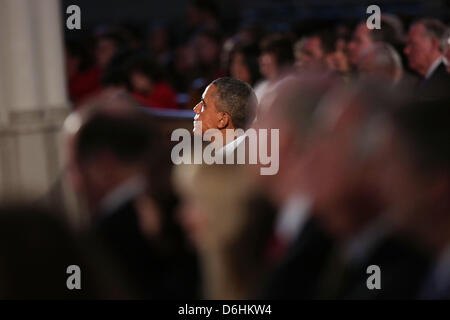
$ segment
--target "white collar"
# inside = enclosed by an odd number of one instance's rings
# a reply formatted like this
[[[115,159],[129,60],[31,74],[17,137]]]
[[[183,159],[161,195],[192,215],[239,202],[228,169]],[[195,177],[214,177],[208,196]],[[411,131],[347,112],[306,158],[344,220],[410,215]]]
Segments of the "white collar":
[[[350,263],[353,264],[364,262],[372,252],[372,251],[382,239],[385,239],[391,232],[390,226],[386,222],[383,217],[378,218],[358,234],[349,241],[347,243],[343,248],[344,259]]]
[[[275,228],[277,235],[281,236],[285,240],[289,242],[293,241],[301,231],[309,215],[312,204],[312,200],[303,195],[294,194],[290,197],[284,204],[281,209],[280,213],[278,214]]]
[[[237,138],[231,142],[227,144],[222,148],[222,152],[226,155],[227,155],[234,152],[246,137],[246,134],[242,134],[244,135],[241,135]]]
[[[425,76],[425,79],[428,79],[434,72],[443,61],[443,56],[439,56],[431,65],[428,70]]]
[[[124,182],[118,185],[103,198],[100,204],[100,209],[103,214],[109,214],[113,212],[126,202],[143,193],[145,189],[145,181],[143,177],[137,175],[128,179]]]

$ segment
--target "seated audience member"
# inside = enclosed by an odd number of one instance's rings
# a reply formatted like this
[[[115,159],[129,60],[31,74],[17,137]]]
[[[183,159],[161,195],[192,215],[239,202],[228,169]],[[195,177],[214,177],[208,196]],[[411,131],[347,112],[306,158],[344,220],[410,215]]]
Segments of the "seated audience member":
[[[269,278],[264,283],[260,297],[267,299],[304,299],[313,298],[316,284],[320,275],[319,271],[331,250],[332,242],[329,236],[323,232],[313,217],[312,210],[313,201],[304,188],[305,176],[303,169],[308,161],[308,155],[305,151],[317,105],[325,92],[334,82],[331,77],[325,78],[321,75],[304,72],[298,78],[287,81],[281,86],[277,96],[265,117],[261,118],[255,126],[266,129],[279,129],[279,170],[276,175],[268,176],[260,176],[258,170],[254,178],[262,188],[261,192],[273,202],[277,210],[270,240],[265,252],[265,261],[271,271]]]
[[[392,91],[385,89],[379,82],[374,85],[359,85],[348,89],[342,88],[328,94],[318,110],[314,134],[309,142],[310,159],[305,169],[306,190],[313,200],[312,209],[313,214],[320,224],[336,242],[333,250],[322,267],[320,279],[317,286],[316,298],[373,299],[386,299],[413,298],[427,267],[427,259],[412,243],[392,231],[389,224],[381,213],[386,209],[379,193],[374,176],[382,169],[375,152],[377,132],[372,131],[379,110],[395,105],[395,100],[390,98]],[[373,264],[381,269],[382,290],[371,290],[367,285],[369,275],[366,270]]]
[[[200,102],[195,106],[194,110],[195,114],[193,131],[194,135],[204,135],[207,130],[211,129],[215,129],[219,130],[222,136],[222,150],[224,156],[234,152],[244,141],[246,138],[245,134],[233,138],[233,141],[228,141],[227,136],[227,130],[237,134],[236,129],[245,129],[250,125],[254,118],[254,113],[256,108],[257,100],[254,92],[250,85],[242,81],[228,77],[216,79],[206,89]]]
[[[394,48],[398,50],[403,41],[402,36],[395,26],[392,24],[391,19],[387,19],[382,16],[380,29],[375,29],[371,30],[367,28],[366,20],[358,24],[353,33],[351,40],[348,45],[348,49],[349,61],[355,68],[363,52],[371,47],[378,42],[384,42],[390,44]]]
[[[91,245],[79,240],[72,234],[70,229],[57,218],[62,213],[49,211],[30,205],[3,205],[0,209],[0,299],[7,299],[107,299],[129,299],[134,297],[123,281],[115,265],[99,247]],[[70,290],[68,285],[73,286],[82,290]],[[76,272],[80,272],[79,281],[76,280]],[[69,269],[71,265],[80,269]]]
[[[171,109],[177,109],[178,107],[176,101],[176,93],[163,79],[162,72],[157,64],[149,58],[139,56],[134,58],[130,63],[128,68],[129,78],[129,83],[134,97],[143,106]]]
[[[174,176],[178,190],[182,197],[182,201],[180,209],[180,218],[194,246],[199,253],[201,265],[203,289],[203,298],[210,299],[244,299],[255,298],[265,275],[264,260],[264,247],[268,240],[269,230],[274,215],[270,205],[266,203],[256,190],[255,184],[245,166],[229,165],[182,165],[175,168]]]
[[[450,153],[448,138],[450,134],[448,121],[449,117],[449,108],[447,100],[429,102],[414,102],[410,105],[393,111],[389,115],[389,132],[382,153],[385,165],[382,172],[382,189],[390,207],[389,216],[396,225],[413,236],[423,244],[433,257],[432,267],[423,282],[417,298],[422,299],[450,299],[450,179],[449,175]]]
[[[386,43],[378,42],[371,47],[363,51],[363,52],[357,64],[358,74],[360,78],[378,78],[381,80],[385,80],[395,85],[402,79],[403,69],[400,56],[393,47]]]
[[[201,77],[207,82],[211,81],[214,79],[224,76],[224,70],[221,70],[220,56],[221,50],[221,38],[217,32],[207,31],[203,31],[198,33],[192,41],[196,54],[198,61],[198,68],[199,68]]]
[[[443,60],[442,43],[442,39],[445,32],[445,26],[437,20],[431,19],[423,19],[414,23],[409,30],[407,44],[404,51],[408,58],[410,67],[420,75],[422,79],[417,87],[417,98],[426,100],[445,97],[449,97],[450,75],[446,72],[446,68]]]
[[[121,35],[117,32],[112,31],[108,32],[102,34],[98,36],[96,40],[95,55],[95,60],[98,68],[102,70],[108,65],[111,60],[116,54],[120,52],[126,47],[125,42]]]
[[[254,45],[250,45],[236,44],[232,50],[230,54],[230,75],[234,78],[246,82],[252,86],[253,86],[259,82],[261,78],[261,76],[258,63],[259,51],[258,47]]]
[[[264,113],[265,111],[271,104],[278,86],[286,79],[288,79],[295,61],[293,50],[293,43],[287,36],[275,35],[271,35],[262,40],[261,47],[261,54],[259,58],[259,65],[260,71],[265,80],[259,83],[255,88],[255,93],[258,99],[258,113]]]
[[[306,69],[318,71],[318,69],[328,70],[330,71],[337,72],[344,75],[349,71],[349,67],[346,54],[337,47],[337,38],[331,31],[323,30],[313,34],[305,39],[300,51],[300,56],[297,64],[302,70],[306,70]]]
[[[100,88],[100,69],[93,66],[88,50],[82,45],[84,44],[74,41],[70,41],[66,43],[65,57],[66,67],[66,73],[68,81],[68,92],[70,100],[74,103],[75,108],[84,100],[99,92]]]
[[[67,138],[69,175],[74,189],[87,203],[93,223],[91,241],[99,241],[111,253],[138,292],[140,298],[193,298],[195,289],[187,285],[196,276],[190,267],[183,268],[191,261],[180,262],[177,258],[182,256],[183,252],[172,253],[179,249],[174,247],[169,234],[165,233],[169,224],[174,223],[164,199],[152,197],[153,188],[158,186],[159,181],[147,181],[150,166],[152,177],[155,168],[151,163],[159,163],[159,152],[163,152],[160,135],[156,132],[153,125],[141,110],[135,108],[131,101],[122,95],[96,101],[86,107],[83,113],[73,115],[67,120],[66,127],[69,134]],[[158,177],[165,180],[169,177]]]

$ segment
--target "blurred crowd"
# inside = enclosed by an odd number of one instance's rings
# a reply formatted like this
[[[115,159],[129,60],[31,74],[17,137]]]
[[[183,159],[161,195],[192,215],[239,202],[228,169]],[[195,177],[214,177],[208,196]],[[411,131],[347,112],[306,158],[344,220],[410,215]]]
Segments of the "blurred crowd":
[[[381,16],[381,29],[368,30],[365,20],[355,24],[342,23],[301,33],[269,33],[257,25],[241,26],[231,35],[222,30],[218,12],[210,2],[196,1],[189,6],[185,27],[174,38],[165,25],[152,25],[147,38],[124,26],[98,27],[90,42],[67,42],[66,49],[68,85],[74,110],[64,124],[65,178],[77,194],[87,223],[81,228],[73,228],[55,208],[37,210],[35,205],[1,207],[1,235],[0,297],[75,298],[214,299],[450,299],[450,66],[450,35],[448,25],[434,18],[417,19],[406,26],[396,15]],[[215,128],[222,134],[231,129],[279,129],[277,148],[264,148],[278,151],[279,169],[275,175],[260,175],[260,164],[173,164],[168,118],[150,113],[144,107],[194,110],[196,117],[183,124],[197,136]],[[67,290],[65,269],[72,264],[81,266],[83,291]],[[238,145],[247,143],[249,137],[244,135],[222,149],[227,154],[236,154]]]

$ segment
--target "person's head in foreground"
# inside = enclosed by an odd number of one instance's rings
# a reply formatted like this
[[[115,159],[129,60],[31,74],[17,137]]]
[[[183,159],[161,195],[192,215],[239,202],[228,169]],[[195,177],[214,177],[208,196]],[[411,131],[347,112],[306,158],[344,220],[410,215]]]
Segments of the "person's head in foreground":
[[[391,216],[398,225],[415,233],[437,253],[450,244],[450,150],[448,138],[450,136],[448,120],[450,115],[448,101],[441,100],[428,103],[414,102],[410,105],[394,111],[389,115],[390,121],[389,135],[384,145],[383,154],[386,160],[386,164],[382,179],[384,194],[388,200],[391,208]]]
[[[313,201],[315,215],[321,220],[328,231],[340,240],[344,240],[350,238],[371,224],[380,214],[382,205],[372,177],[377,169],[377,163],[373,149],[379,132],[372,130],[372,124],[378,112],[390,105],[389,97],[391,92],[383,87],[380,82],[363,84],[354,82],[350,87],[339,86],[327,94],[316,111],[314,128],[306,150],[308,154],[309,162],[305,164],[305,189]]]
[[[152,139],[152,135],[147,117],[139,110],[125,97],[117,97],[110,99],[100,99],[89,106],[84,112],[72,114],[65,123],[68,169],[69,180],[73,188],[86,202],[92,212],[101,212],[107,209],[106,198],[114,189],[128,181],[140,181],[144,184],[147,168],[147,161]]]
[[[371,47],[363,51],[357,65],[360,78],[373,77],[377,77],[384,81],[388,81],[395,85],[401,80],[403,73],[403,68],[400,56],[392,46],[386,43],[380,42],[375,44]]]

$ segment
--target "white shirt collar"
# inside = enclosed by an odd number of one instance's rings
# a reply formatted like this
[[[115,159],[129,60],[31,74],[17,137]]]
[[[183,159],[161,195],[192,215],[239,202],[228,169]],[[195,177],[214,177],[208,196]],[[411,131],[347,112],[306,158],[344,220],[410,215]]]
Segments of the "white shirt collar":
[[[222,148],[222,152],[226,155],[227,155],[234,152],[246,137],[246,134],[243,134],[231,142],[227,144]]]
[[[427,72],[425,76],[425,79],[428,79],[434,72],[443,61],[443,56],[440,56],[432,63]]]
[[[309,216],[309,213],[312,205],[312,201],[308,197],[301,195],[295,194],[286,201],[277,217],[275,229],[277,234],[289,243],[293,241],[301,231]]]
[[[391,229],[388,224],[387,225],[383,217],[378,218],[363,230],[359,234],[354,237],[343,247],[343,251],[344,259],[350,263],[353,264],[361,263],[367,259],[380,241],[385,238],[391,233]]]
[[[145,181],[143,177],[139,176],[135,176],[128,179],[124,182],[117,186],[104,197],[101,202],[100,206],[101,212],[105,214],[109,214],[113,212],[126,202],[143,193],[145,189]]]

